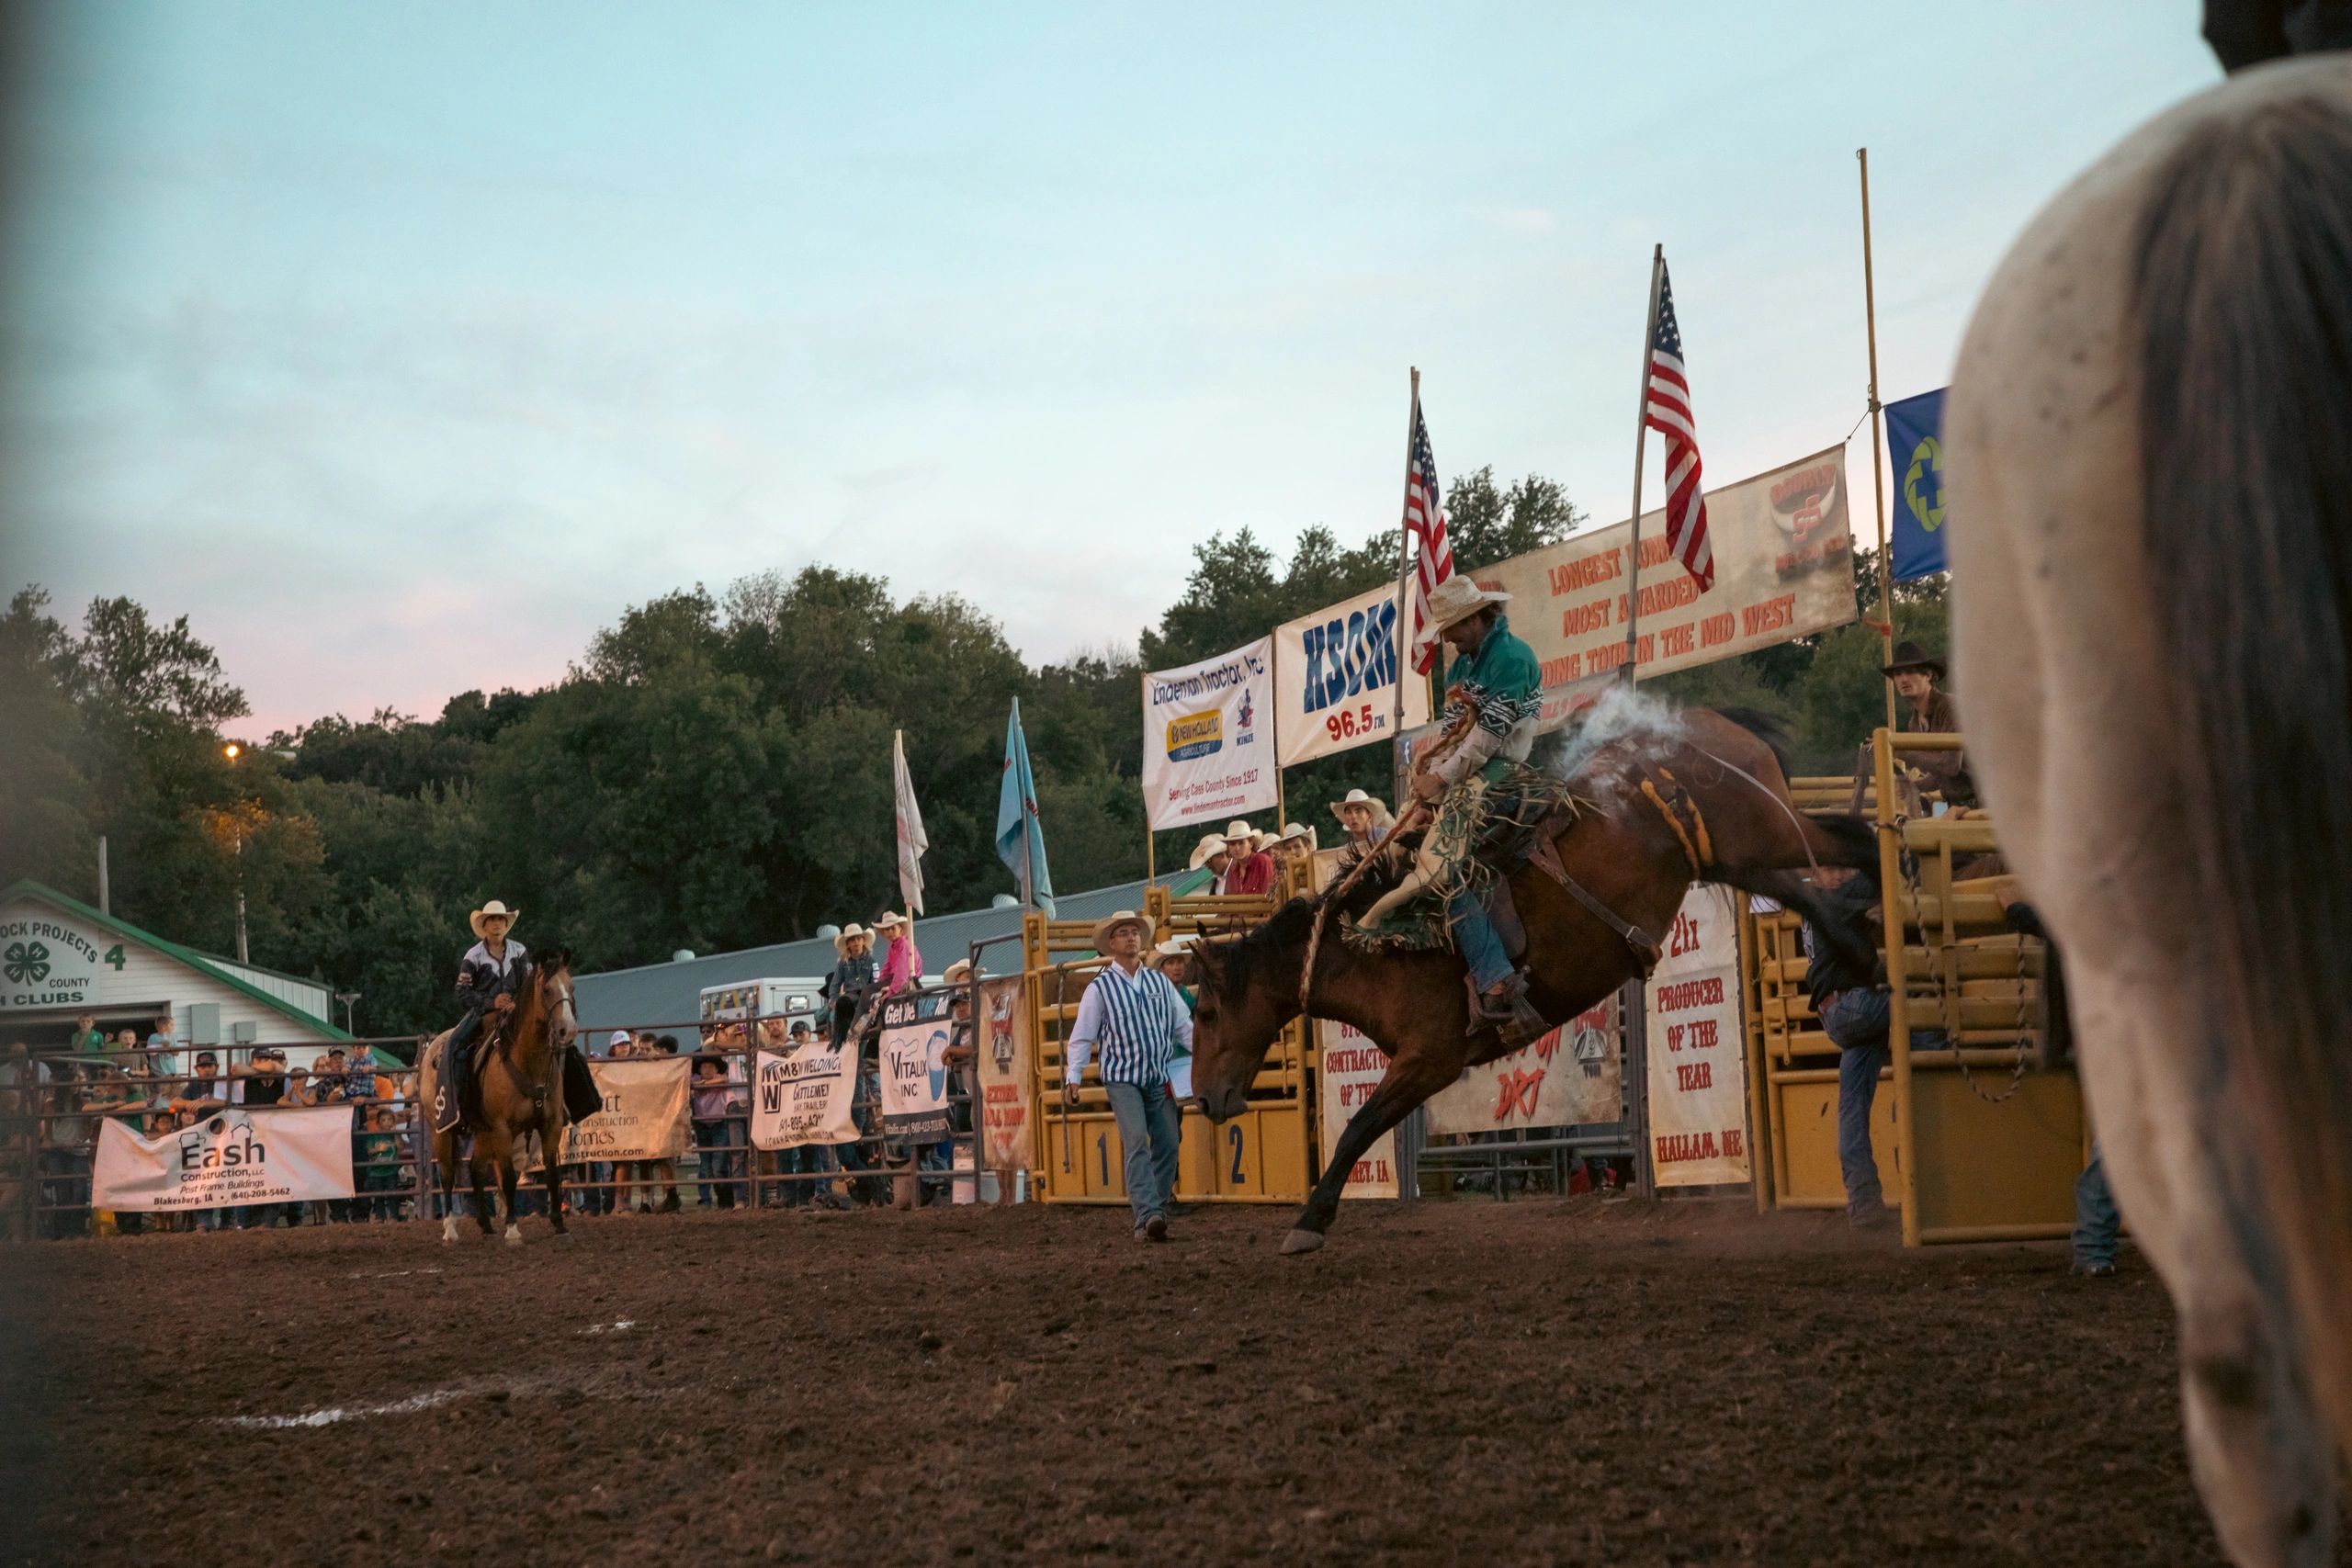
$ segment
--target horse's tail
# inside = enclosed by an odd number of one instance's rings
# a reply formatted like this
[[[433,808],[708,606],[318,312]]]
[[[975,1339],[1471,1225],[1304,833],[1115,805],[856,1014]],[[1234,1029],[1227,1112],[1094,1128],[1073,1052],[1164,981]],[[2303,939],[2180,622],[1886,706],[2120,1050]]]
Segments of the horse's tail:
[[[2352,996],[2341,974],[2352,931],[2352,116],[2310,93],[2212,120],[2189,135],[2158,173],[2138,239],[2133,318],[2143,322],[2140,403],[2143,538],[2153,604],[2175,655],[2166,673],[2186,735],[2180,764],[2190,886],[2182,907],[2217,911],[2209,951],[2218,987],[2214,1119],[2244,1129],[2254,1191],[2272,1219],[2321,1392],[2339,1435],[2352,1435],[2352,1369],[2340,1334],[2324,1327],[2352,1291]]]

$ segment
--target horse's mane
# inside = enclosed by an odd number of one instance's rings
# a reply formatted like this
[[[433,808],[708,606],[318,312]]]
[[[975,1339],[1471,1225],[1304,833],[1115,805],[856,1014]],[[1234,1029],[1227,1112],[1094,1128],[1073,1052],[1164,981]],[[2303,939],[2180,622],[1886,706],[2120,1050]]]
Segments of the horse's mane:
[[[1725,706],[1713,709],[1720,716],[1747,731],[1765,745],[1773,753],[1784,777],[1794,775],[1791,761],[1792,744],[1781,719],[1761,709],[1736,706]]]
[[[1315,910],[1323,902],[1320,895],[1290,898],[1265,920],[1249,928],[1237,936],[1212,940],[1202,946],[1216,966],[1221,987],[1229,991],[1244,990],[1275,966],[1283,954],[1303,950],[1311,931]]]

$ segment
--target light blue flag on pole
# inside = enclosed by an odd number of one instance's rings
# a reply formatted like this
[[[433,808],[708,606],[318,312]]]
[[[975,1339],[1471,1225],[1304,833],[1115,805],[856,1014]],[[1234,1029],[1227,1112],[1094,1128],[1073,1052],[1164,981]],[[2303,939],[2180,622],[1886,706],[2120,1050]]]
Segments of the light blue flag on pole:
[[[1893,478],[1897,491],[1890,536],[1893,579],[1909,581],[1947,570],[1941,425],[1945,388],[1883,405]]]
[[[1055,917],[1056,911],[1035,796],[1035,784],[1015,697],[1009,720],[995,839],[1001,857],[1013,872],[1023,902]]]

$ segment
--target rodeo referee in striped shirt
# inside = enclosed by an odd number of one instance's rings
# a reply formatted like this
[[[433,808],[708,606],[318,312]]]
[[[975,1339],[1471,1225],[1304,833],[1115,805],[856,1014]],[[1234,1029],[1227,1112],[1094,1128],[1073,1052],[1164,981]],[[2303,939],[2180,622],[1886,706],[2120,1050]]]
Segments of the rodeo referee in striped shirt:
[[[1080,1082],[1088,1061],[1099,1050],[1101,1077],[1122,1141],[1125,1180],[1139,1240],[1165,1241],[1178,1167],[1181,1114],[1169,1091],[1169,1068],[1175,1044],[1192,1049],[1192,1016],[1171,981],[1139,961],[1153,927],[1148,918],[1123,909],[1097,922],[1092,938],[1096,951],[1112,959],[1085,990],[1067,1042],[1064,1105],[1076,1105]]]

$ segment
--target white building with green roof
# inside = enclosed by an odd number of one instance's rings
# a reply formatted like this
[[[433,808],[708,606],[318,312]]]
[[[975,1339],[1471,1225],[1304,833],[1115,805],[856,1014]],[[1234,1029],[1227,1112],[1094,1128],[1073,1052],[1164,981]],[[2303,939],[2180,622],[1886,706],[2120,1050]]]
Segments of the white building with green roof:
[[[333,998],[326,984],[203,953],[152,933],[31,880],[0,889],[0,1045],[21,1040],[37,1052],[66,1043],[79,1015],[91,1012],[109,1037],[132,1027],[143,1043],[159,1015],[170,1013],[178,1039],[194,1047],[303,1046],[351,1038],[328,1021]],[[300,1065],[305,1055],[296,1051],[288,1059]]]

